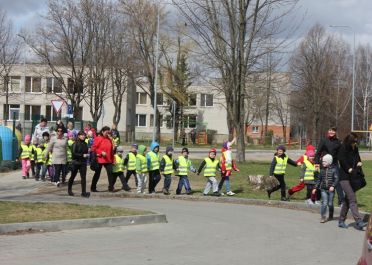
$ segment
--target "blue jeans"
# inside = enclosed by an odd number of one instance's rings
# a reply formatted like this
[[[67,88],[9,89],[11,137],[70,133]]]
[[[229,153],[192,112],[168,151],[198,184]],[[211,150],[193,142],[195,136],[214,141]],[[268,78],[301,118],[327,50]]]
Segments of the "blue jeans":
[[[230,181],[229,176],[224,176],[222,175],[221,179],[218,186],[218,190],[221,191],[224,183],[225,183],[226,188],[226,192],[230,192],[231,190]]]
[[[188,176],[179,176],[179,180],[178,185],[176,192],[176,194],[181,194],[181,192],[184,185],[186,192],[186,193],[190,193],[191,191],[191,187],[189,181]]]
[[[171,184],[172,178],[171,174],[164,174],[164,189],[169,190]]]
[[[333,202],[334,196],[334,192],[330,192],[329,190],[321,189],[321,196],[322,200],[321,207],[321,216],[324,217],[325,217],[326,212],[327,208],[327,205],[329,209],[329,213],[332,213],[333,216],[334,209]]]

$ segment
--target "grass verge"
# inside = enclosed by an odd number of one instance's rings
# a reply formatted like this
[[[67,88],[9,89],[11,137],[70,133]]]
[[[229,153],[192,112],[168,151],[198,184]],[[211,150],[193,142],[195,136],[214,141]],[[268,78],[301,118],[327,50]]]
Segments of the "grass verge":
[[[152,212],[121,208],[114,208],[107,206],[94,206],[73,204],[51,203],[30,203],[20,202],[0,201],[0,224],[11,223],[20,223],[24,222],[45,221],[62,220],[73,219],[82,219],[91,218],[108,217],[125,216],[150,214]]]

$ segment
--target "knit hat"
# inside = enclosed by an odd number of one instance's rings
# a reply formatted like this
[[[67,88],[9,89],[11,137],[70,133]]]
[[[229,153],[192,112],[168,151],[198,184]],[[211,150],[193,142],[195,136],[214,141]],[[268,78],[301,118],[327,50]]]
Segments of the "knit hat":
[[[332,155],[328,154],[327,154],[323,156],[322,159],[323,162],[328,165],[331,165],[333,161],[333,159]]]
[[[316,149],[315,146],[314,146],[311,144],[310,144],[306,146],[306,151],[307,151],[311,150],[315,152]]]
[[[166,149],[166,154],[170,153],[168,152],[173,152],[174,150],[172,146],[167,146]]]
[[[315,152],[313,150],[309,150],[307,151],[306,151],[305,155],[309,157],[315,157]]]
[[[184,149],[183,147],[181,153],[186,152],[187,152],[188,155],[189,153],[189,152],[188,148],[184,147]]]
[[[29,143],[31,139],[31,136],[30,135],[26,135],[24,139],[24,141]]]
[[[281,145],[277,147],[277,150],[282,150],[284,153],[286,150],[285,146]]]
[[[217,150],[215,148],[211,148],[213,149],[210,149],[209,154],[212,153],[217,154]]]
[[[119,146],[116,148],[116,152],[124,152],[124,150],[122,146]]]
[[[229,141],[224,141],[222,146],[223,146],[224,149],[228,149],[228,145]]]
[[[67,137],[69,138],[73,137],[71,138],[75,138],[73,133],[74,132],[70,131],[67,133]]]

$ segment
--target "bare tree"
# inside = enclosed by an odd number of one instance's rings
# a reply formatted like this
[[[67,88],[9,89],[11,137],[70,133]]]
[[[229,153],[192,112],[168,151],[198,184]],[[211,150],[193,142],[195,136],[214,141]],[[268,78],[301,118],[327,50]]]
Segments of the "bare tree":
[[[182,1],[172,0],[176,5],[194,31],[194,39],[202,53],[201,55],[212,69],[214,75],[218,75],[220,81],[219,84],[225,95],[229,130],[231,135],[235,129],[237,136],[237,159],[241,161],[245,160],[245,135],[246,123],[245,106],[247,94],[246,85],[247,78],[252,71],[258,59],[266,52],[259,48],[275,34],[279,32],[280,22],[283,17],[288,11],[287,7],[292,8],[296,1],[265,0],[261,1],[239,0],[223,0],[219,1],[199,0]],[[273,14],[273,9],[277,10],[286,10],[281,14],[277,13]]]
[[[5,95],[5,101],[6,111],[4,111],[3,116],[5,124],[10,117],[8,117],[9,111],[9,98],[11,94],[9,83],[10,81],[10,73],[13,66],[17,61],[19,59],[20,47],[19,41],[15,37],[15,35],[12,29],[12,24],[4,11],[0,11],[0,84],[3,86],[3,90],[0,90],[1,95]]]
[[[121,12],[125,15],[126,23],[130,33],[130,37],[138,59],[142,66],[142,72],[147,81],[144,84],[143,79],[137,79],[137,85],[143,88],[144,91],[149,94],[152,106],[158,108],[155,105],[155,87],[156,57],[157,18],[159,12],[159,21],[161,25],[165,25],[165,15],[162,9],[160,9],[159,3],[149,0],[120,0],[121,6]],[[160,141],[160,116],[157,108],[157,117],[153,117],[156,122],[156,140]],[[162,43],[163,38],[159,37],[160,46],[166,47]],[[161,54],[159,54],[160,59]]]
[[[50,0],[48,3],[48,12],[45,18],[45,23],[40,25],[35,34],[28,36],[23,36],[26,42],[40,58],[43,63],[47,64],[50,68],[52,75],[62,83],[63,99],[70,101],[73,107],[74,117],[78,116],[80,111],[79,107],[87,92],[86,85],[88,77],[89,57],[92,52],[93,31],[91,31],[91,21],[87,20],[87,13],[93,1],[89,0],[70,1],[68,0]]]
[[[329,126],[334,124],[336,115],[334,106],[336,101],[334,99],[338,97],[337,92],[345,98],[345,86],[341,87],[341,85],[338,81],[340,68],[338,64],[345,61],[339,59],[340,43],[332,36],[326,33],[325,29],[319,25],[315,25],[308,33],[306,37],[301,43],[291,61],[292,85],[297,92],[297,110],[302,109],[304,118],[303,122],[307,125],[308,132],[313,139],[318,139],[323,131],[330,127]],[[337,103],[345,105],[345,101]],[[337,106],[337,110],[341,109]]]

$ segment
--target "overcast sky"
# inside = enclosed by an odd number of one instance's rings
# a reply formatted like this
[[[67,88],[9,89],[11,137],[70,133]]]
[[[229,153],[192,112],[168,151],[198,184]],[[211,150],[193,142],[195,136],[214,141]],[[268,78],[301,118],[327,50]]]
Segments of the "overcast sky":
[[[346,41],[352,42],[353,31],[356,31],[356,43],[363,43],[372,42],[372,20],[370,14],[372,7],[372,0],[299,0],[298,13],[306,15],[296,35],[299,38],[304,36],[309,29],[316,23],[320,23],[329,29],[329,31],[336,32],[340,34],[344,37]],[[33,27],[39,20],[41,14],[45,14],[47,8],[46,6],[47,0],[0,0],[0,9],[6,10],[8,17],[12,19],[16,30],[23,28],[28,29]],[[343,28],[328,28],[329,25],[336,25],[349,26],[353,29]]]

